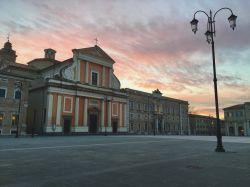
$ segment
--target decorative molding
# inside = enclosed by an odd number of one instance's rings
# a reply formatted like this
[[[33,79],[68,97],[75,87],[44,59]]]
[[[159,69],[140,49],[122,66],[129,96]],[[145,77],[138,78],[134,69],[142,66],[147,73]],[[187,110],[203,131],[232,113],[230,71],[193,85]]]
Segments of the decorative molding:
[[[84,60],[95,63],[101,65],[112,68],[113,67],[113,63],[105,60],[102,60],[98,58],[93,57],[88,55],[84,55],[80,53],[79,54],[78,58],[82,60]]]
[[[63,112],[68,113],[72,113],[73,103],[73,98],[68,96],[64,96],[64,101]],[[66,102],[65,103],[66,99],[70,99],[70,110],[69,111],[65,110],[65,106]]]
[[[119,112],[118,107],[118,103],[112,103],[112,116],[118,116],[118,110]],[[114,106],[116,105],[116,111],[114,111],[115,106],[114,108]],[[115,114],[115,112],[116,112],[116,113]]]

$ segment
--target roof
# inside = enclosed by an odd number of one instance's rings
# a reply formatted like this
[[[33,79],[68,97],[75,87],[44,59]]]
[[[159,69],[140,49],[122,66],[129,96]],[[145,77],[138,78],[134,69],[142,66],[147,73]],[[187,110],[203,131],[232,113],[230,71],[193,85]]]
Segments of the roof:
[[[52,68],[55,68],[62,65],[66,65],[72,63],[73,62],[73,58],[68,58],[70,59],[67,59],[59,63],[57,63],[53,65],[52,65],[40,70],[41,71],[46,71]]]
[[[129,93],[139,95],[153,97],[153,94],[151,93],[146,92],[138,90],[136,90],[128,88],[123,88],[125,89],[121,89],[125,92],[129,94]],[[165,99],[169,99],[169,100],[178,102],[187,103],[188,105],[188,101],[183,100],[179,99],[172,98],[170,97],[162,96],[160,98]]]
[[[88,55],[102,59],[105,59],[111,62],[111,63],[115,63],[115,61],[103,50],[98,46],[96,45],[93,47],[85,48],[77,49],[73,49],[72,51],[76,50],[81,53],[84,54]]]
[[[216,119],[216,118],[212,116],[208,116],[196,114],[189,114],[189,117],[204,118],[209,119]]]
[[[244,104],[237,104],[239,105],[235,105],[222,109],[225,110],[238,109],[244,109]]]
[[[20,68],[24,70],[28,70],[37,71],[37,69],[33,67],[29,66],[25,64],[17,63],[9,63],[9,64],[2,68],[2,70],[4,70],[12,67],[16,68]]]
[[[36,61],[48,61],[54,63],[60,63],[60,61],[48,58],[37,58],[35,59],[34,59],[27,63],[28,64],[32,63]]]

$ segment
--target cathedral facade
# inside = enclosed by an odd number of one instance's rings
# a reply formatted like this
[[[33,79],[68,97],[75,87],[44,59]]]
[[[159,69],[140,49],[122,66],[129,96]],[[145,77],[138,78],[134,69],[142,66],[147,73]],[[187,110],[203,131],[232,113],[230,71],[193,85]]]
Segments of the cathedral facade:
[[[29,133],[34,132],[39,134],[46,133],[62,133],[66,134],[73,133],[89,133],[93,134],[107,132],[111,133],[127,132],[127,99],[126,94],[120,91],[120,83],[114,74],[113,65],[116,62],[104,52],[99,46],[95,45],[94,47],[78,49],[72,49],[73,57],[62,62],[55,61],[55,51],[51,49],[45,49],[45,59],[35,59],[28,63],[31,67],[39,69],[40,74],[40,78],[33,81],[30,89],[29,98],[30,108],[29,106],[28,126],[27,130]],[[48,61],[52,63],[51,66]]]

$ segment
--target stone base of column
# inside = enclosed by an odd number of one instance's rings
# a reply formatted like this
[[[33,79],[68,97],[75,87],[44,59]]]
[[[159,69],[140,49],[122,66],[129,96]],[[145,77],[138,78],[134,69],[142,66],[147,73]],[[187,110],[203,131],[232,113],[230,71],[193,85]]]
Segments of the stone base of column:
[[[45,132],[49,132],[47,133],[54,132],[62,132],[62,127],[60,126],[55,126],[53,129],[53,126],[47,126],[45,130]]]
[[[72,127],[71,132],[88,132],[88,127]]]
[[[98,131],[101,132],[112,132],[112,127],[103,127]]]
[[[125,127],[120,127],[119,129],[118,127],[118,132],[128,132],[128,129]]]

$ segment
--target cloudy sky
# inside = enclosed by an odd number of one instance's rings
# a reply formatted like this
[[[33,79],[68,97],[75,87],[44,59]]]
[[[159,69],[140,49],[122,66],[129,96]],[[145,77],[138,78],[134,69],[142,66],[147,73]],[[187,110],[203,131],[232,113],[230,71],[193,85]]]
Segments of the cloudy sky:
[[[206,30],[207,17],[200,13],[196,17],[199,21],[198,32],[194,36],[189,23],[192,19],[195,11],[202,10],[207,12],[211,9],[214,12],[223,7],[230,7],[237,17],[237,26],[234,31],[230,28],[227,19],[230,15],[230,11],[221,11],[216,17],[216,31],[215,44],[220,108],[244,102],[250,101],[250,39],[249,35],[250,29],[249,13],[250,1],[242,0],[134,0],[47,0],[41,1],[33,0],[0,0],[0,45],[4,44],[8,33],[10,33],[10,40],[18,54],[17,62],[26,63],[34,58],[43,57],[43,48],[54,48],[57,52],[56,57],[59,61],[72,57],[72,48],[79,48],[95,46],[94,38],[98,38],[99,44],[116,62],[114,67],[115,73],[120,80],[123,88],[127,87],[150,92],[158,87],[165,96],[188,100],[192,109],[196,113],[214,115],[214,99],[212,66],[211,47],[206,41],[204,34]]]

